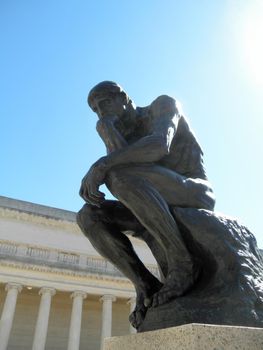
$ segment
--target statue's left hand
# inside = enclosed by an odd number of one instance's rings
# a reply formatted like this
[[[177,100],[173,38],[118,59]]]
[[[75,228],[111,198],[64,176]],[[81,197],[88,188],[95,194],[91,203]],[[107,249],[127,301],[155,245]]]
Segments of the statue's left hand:
[[[105,194],[100,191],[99,190],[99,186],[103,184],[106,174],[106,172],[105,157],[103,157],[93,164],[88,172],[84,177],[82,181],[79,193],[82,198],[87,202],[91,204],[99,207],[101,203],[105,200]]]

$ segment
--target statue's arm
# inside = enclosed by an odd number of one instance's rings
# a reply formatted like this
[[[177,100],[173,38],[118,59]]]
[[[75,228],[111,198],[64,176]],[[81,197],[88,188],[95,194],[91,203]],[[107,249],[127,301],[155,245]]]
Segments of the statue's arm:
[[[116,127],[114,117],[112,121],[98,126],[100,135],[105,143],[108,151],[108,155],[99,159],[96,163],[94,163],[88,172],[83,178],[80,190],[80,196],[86,201],[93,205],[100,205],[104,200],[104,194],[98,190],[100,185],[104,183],[108,171],[114,167],[120,165],[135,163],[151,163],[157,161],[162,158],[170,152],[170,146],[174,137],[175,137],[179,115],[175,112],[175,108],[172,108],[175,101],[167,96],[161,96],[152,103],[150,110],[152,118],[150,123],[145,123],[145,137],[131,144],[128,144]],[[172,103],[167,109],[167,102]]]
[[[107,169],[109,169],[117,165],[133,163],[151,163],[159,160],[169,153],[172,141],[175,136],[178,123],[180,117],[176,103],[176,100],[171,97],[164,95],[162,95],[152,102],[152,103],[149,107],[149,114],[151,117],[150,125],[145,122],[145,134],[147,135],[136,142],[132,144],[122,144],[122,147],[116,148],[114,152],[108,154],[108,155],[105,159],[105,165]]]
[[[160,116],[158,119],[153,122],[151,133],[134,143],[121,148],[111,153],[104,159],[106,170],[108,170],[118,165],[134,163],[149,163],[154,162],[159,160],[169,153],[171,144],[176,132],[177,117],[164,117]]]
[[[93,164],[87,173],[82,180],[82,181],[79,193],[82,198],[87,202],[93,205],[99,206],[104,200],[105,194],[99,191],[99,186],[104,183],[106,172],[105,161],[106,157],[103,157]],[[113,152],[123,148],[127,146],[127,143],[117,128],[115,126],[116,121],[117,123],[117,118],[113,116],[109,116],[101,119],[97,122],[96,128],[105,145],[107,149],[107,153],[110,154]]]
[[[106,147],[108,155],[109,154],[115,151],[123,148],[127,146],[128,144],[121,134],[117,129],[114,124],[117,122],[117,117],[112,116],[114,117],[108,117],[98,120],[96,128],[98,133],[102,139]]]

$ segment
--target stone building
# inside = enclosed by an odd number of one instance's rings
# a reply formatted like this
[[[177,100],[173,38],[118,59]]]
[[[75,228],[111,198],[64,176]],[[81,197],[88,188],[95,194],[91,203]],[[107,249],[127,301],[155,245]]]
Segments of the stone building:
[[[104,338],[111,335],[122,335],[136,331],[128,324],[128,316],[134,306],[135,291],[132,284],[113,266],[99,255],[80,231],[75,222],[76,213],[31,203],[0,196],[0,312],[1,316],[0,327],[0,350],[29,350],[51,350],[68,349],[99,350]],[[154,259],[144,243],[137,239],[131,238],[133,244],[138,254],[151,271],[157,275],[158,271]]]

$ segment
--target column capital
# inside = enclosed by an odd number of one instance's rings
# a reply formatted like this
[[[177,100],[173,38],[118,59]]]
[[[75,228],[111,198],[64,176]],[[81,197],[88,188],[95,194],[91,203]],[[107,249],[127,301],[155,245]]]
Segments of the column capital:
[[[7,291],[14,289],[18,290],[18,292],[21,292],[23,287],[21,284],[12,282],[10,282],[6,284],[5,289]]]
[[[72,292],[70,296],[70,297],[74,299],[75,297],[79,297],[79,296],[83,298],[81,299],[86,299],[87,295],[87,293],[83,291],[77,290],[73,292]]]
[[[99,300],[104,302],[105,301],[110,301],[115,302],[117,298],[116,297],[116,296],[110,294],[106,294],[102,296]]]
[[[56,290],[54,288],[50,287],[42,287],[39,291],[39,295],[47,294],[51,294],[49,295],[54,296],[56,294]]]
[[[136,297],[134,296],[130,298],[127,302],[127,304],[128,304],[132,305],[136,303]]]

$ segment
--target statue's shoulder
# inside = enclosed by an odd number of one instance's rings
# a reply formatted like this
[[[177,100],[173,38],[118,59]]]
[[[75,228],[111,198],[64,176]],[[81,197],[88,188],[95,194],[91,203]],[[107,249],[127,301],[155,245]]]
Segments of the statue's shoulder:
[[[148,106],[150,114],[155,118],[164,117],[169,117],[173,118],[175,116],[179,114],[175,99],[167,95],[162,95],[158,97]]]

